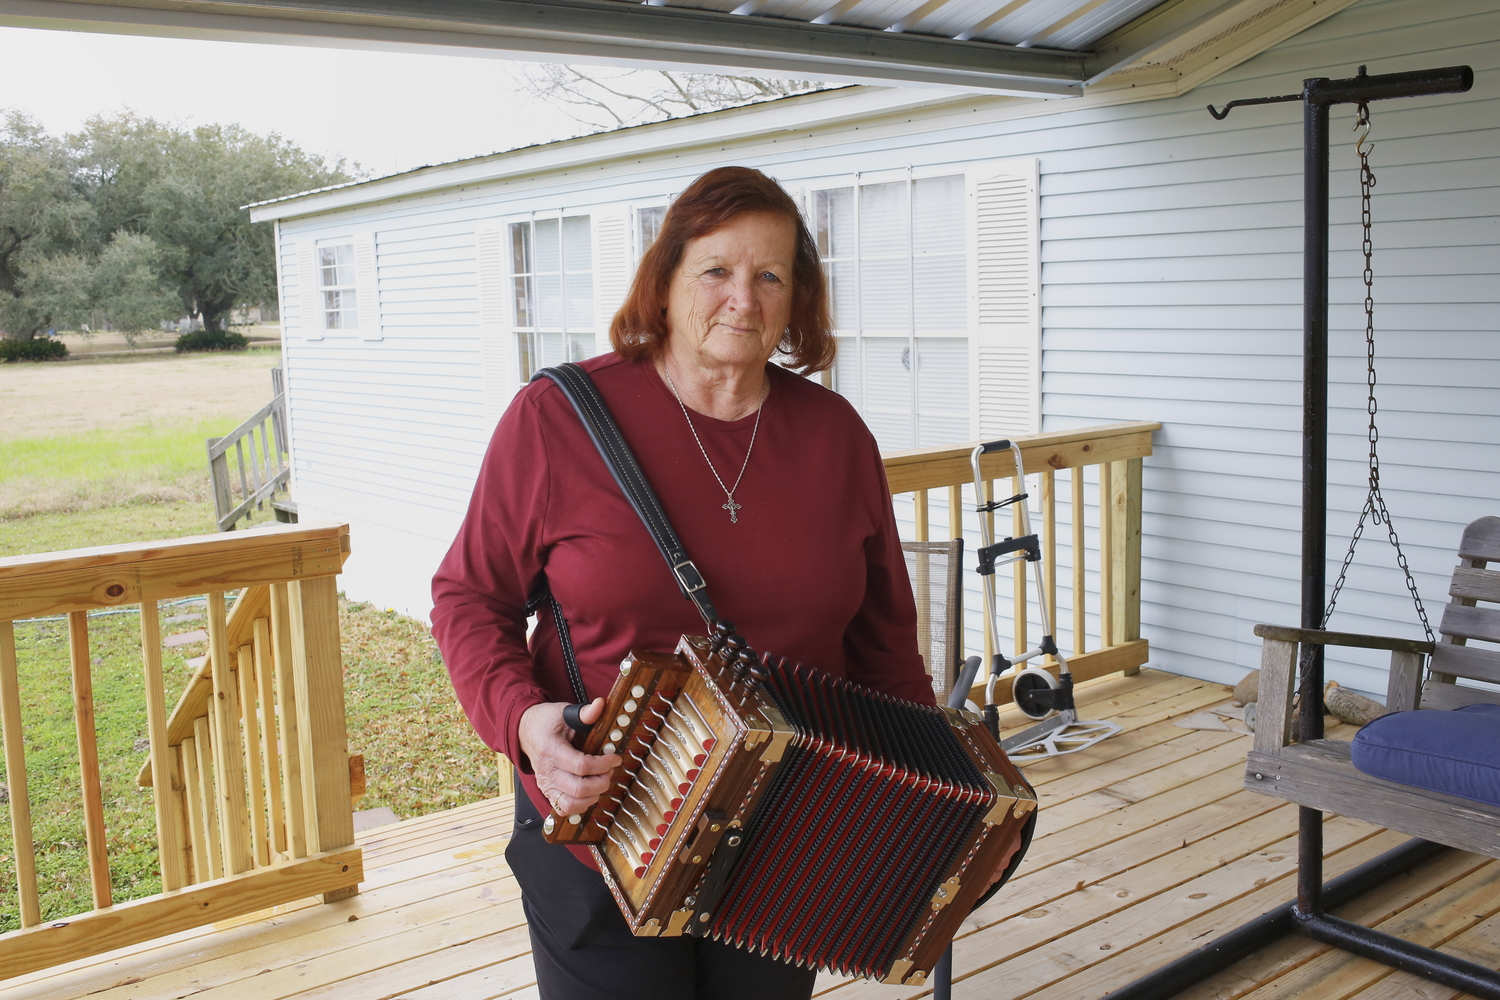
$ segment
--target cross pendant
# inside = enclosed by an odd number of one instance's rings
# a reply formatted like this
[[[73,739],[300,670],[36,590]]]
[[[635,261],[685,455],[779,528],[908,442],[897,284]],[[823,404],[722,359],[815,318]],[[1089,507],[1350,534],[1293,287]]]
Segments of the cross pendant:
[[[731,495],[727,495],[729,500],[721,508],[730,511],[732,523],[738,523],[737,512],[743,506],[736,503]]]

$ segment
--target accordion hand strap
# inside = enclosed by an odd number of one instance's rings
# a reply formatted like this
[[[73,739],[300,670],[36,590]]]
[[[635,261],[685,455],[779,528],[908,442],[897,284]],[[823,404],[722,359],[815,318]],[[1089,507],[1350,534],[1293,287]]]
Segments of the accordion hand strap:
[[[607,407],[587,373],[577,364],[565,363],[554,367],[542,368],[533,375],[532,381],[545,377],[555,382],[572,405],[613,477],[649,532],[667,563],[684,596],[694,604],[711,630],[719,622],[718,614],[707,593],[705,581],[678,538],[650,484],[643,473]]]

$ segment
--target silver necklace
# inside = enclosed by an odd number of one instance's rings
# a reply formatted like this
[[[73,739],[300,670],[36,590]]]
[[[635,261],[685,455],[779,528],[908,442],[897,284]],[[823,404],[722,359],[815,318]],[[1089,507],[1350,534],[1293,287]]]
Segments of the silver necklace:
[[[673,396],[677,400],[700,451],[719,485],[726,494],[727,501],[721,508],[729,511],[732,523],[738,523],[737,511],[743,507],[735,501],[734,496],[745,473],[758,431],[759,422],[765,399],[764,394],[756,412],[756,420],[752,430],[752,437],[744,461],[733,487],[727,487],[710,459],[687,410],[664,363],[662,370]]]

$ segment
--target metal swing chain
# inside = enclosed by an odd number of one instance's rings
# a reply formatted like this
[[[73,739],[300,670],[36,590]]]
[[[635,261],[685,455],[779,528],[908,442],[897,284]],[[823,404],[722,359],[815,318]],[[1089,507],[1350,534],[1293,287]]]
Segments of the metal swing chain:
[[[1360,160],[1362,247],[1364,258],[1363,280],[1365,288],[1367,402],[1369,454],[1369,490],[1337,579],[1329,598],[1322,623],[1325,630],[1333,613],[1367,520],[1384,525],[1428,641],[1433,641],[1434,634],[1382,494],[1380,484],[1380,466],[1377,449],[1378,442],[1374,329],[1371,191],[1377,182],[1369,164],[1369,155],[1374,145],[1368,141],[1371,128],[1368,104],[1360,103],[1353,130],[1361,133],[1355,147]]]

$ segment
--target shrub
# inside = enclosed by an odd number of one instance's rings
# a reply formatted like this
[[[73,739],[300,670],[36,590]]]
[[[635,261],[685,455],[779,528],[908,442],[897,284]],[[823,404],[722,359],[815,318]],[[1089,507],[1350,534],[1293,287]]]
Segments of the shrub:
[[[27,340],[0,338],[0,362],[61,360],[68,355],[68,348],[62,341],[48,338],[35,338]]]
[[[187,332],[178,337],[175,345],[178,352],[229,350],[245,350],[250,342],[244,335],[230,331],[206,331]]]

